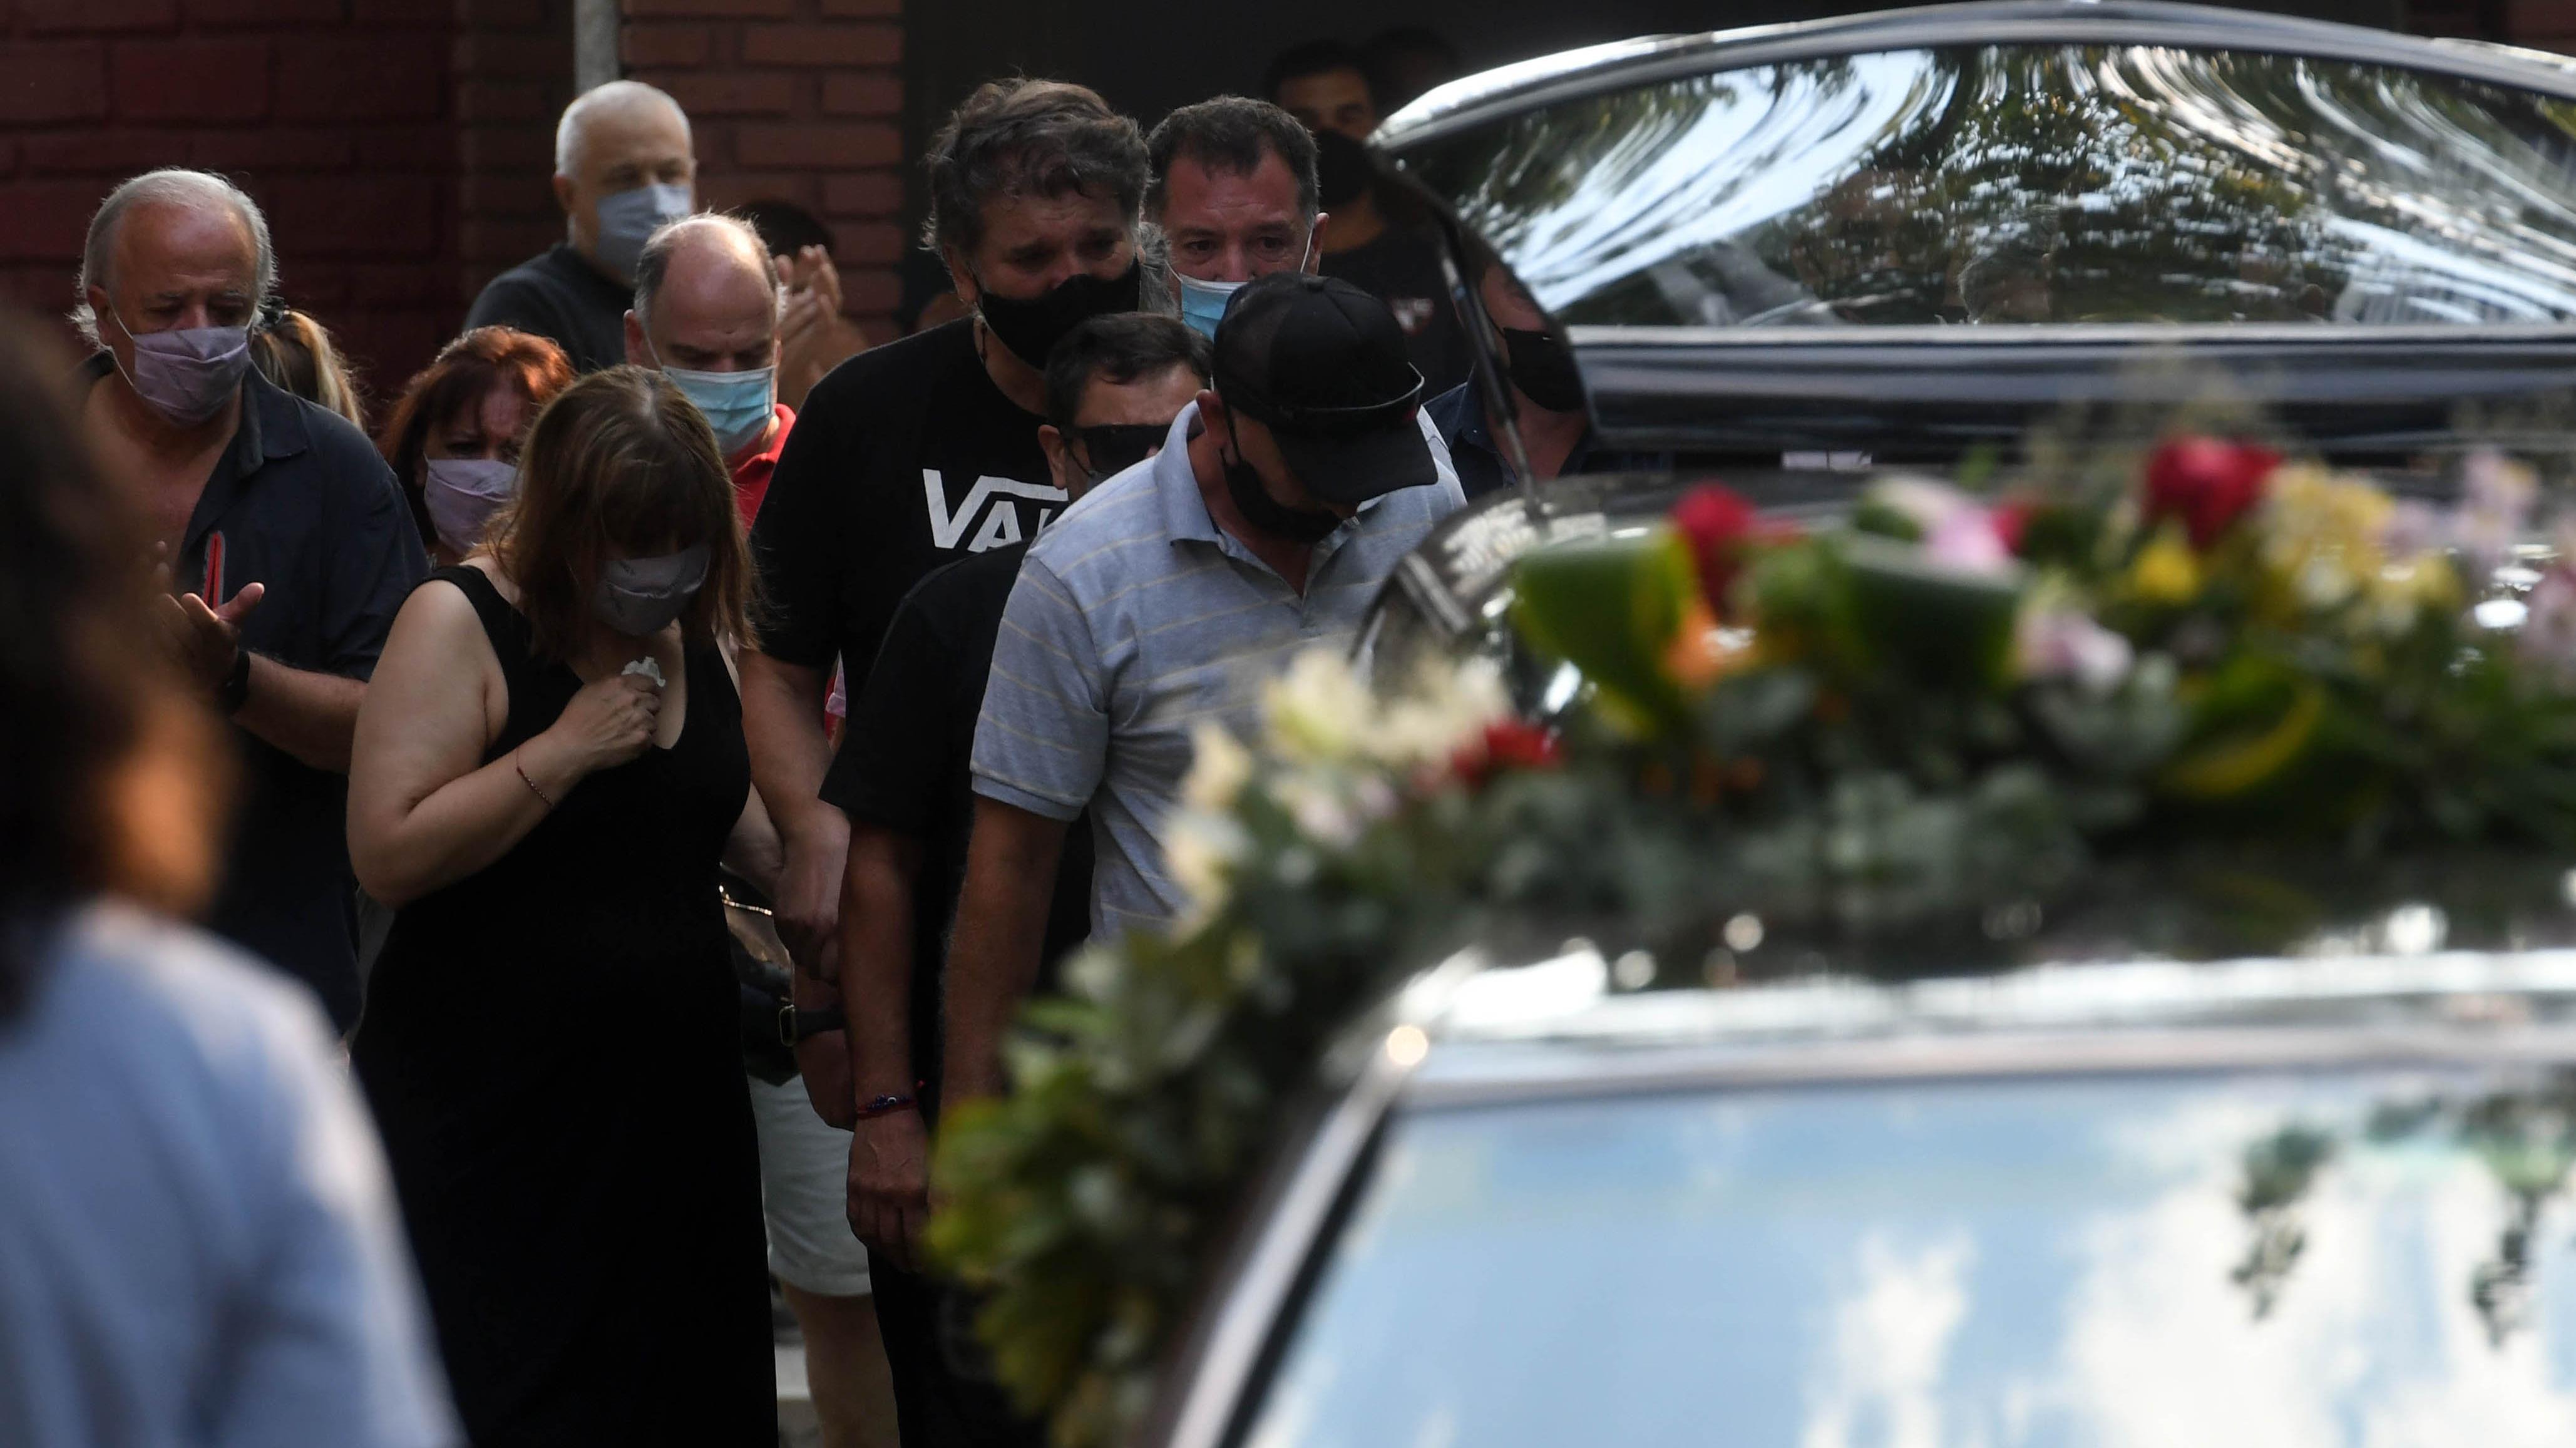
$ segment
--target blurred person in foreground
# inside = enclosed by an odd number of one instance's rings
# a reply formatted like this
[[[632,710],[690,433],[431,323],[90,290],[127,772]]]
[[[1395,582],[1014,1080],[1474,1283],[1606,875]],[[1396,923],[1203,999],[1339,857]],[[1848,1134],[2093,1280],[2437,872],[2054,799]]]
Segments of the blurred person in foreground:
[[[147,173],[115,188],[94,214],[82,254],[78,324],[99,349],[82,368],[81,426],[102,471],[138,498],[171,580],[160,636],[202,698],[230,720],[243,765],[243,792],[210,925],[313,987],[344,1031],[359,1015],[355,891],[344,839],[345,777],[358,706],[396,610],[428,566],[402,492],[366,437],[336,414],[282,392],[252,368],[250,329],[276,285],[267,220],[240,189],[210,173],[173,169]]]
[[[1503,380],[1534,481],[1543,483],[1565,475],[1670,468],[1671,454],[1617,452],[1601,447],[1592,429],[1582,380],[1571,352],[1525,289],[1489,247],[1474,242],[1466,264],[1493,330],[1492,342],[1505,363]],[[1471,501],[1512,486],[1514,474],[1506,443],[1488,415],[1477,379],[1472,377],[1423,407],[1446,445],[1466,497]]]
[[[130,641],[156,628],[145,531],[123,508],[130,498],[92,475],[61,403],[55,359],[35,357],[18,327],[0,323],[0,631],[0,747],[15,766],[0,774],[0,1440],[16,1448],[151,1448],[182,1443],[268,1448],[444,1448],[459,1443],[374,1133],[312,998],[219,943],[168,920],[202,905],[213,882],[224,760],[215,728],[185,696],[183,680],[133,653]]]
[[[811,1394],[826,1448],[890,1444],[894,1437],[892,1392],[872,1296],[871,1262],[846,1219],[844,1203],[850,1087],[841,1030],[829,1014],[804,1017],[796,1062],[805,1082],[748,1080],[757,1133],[771,1270],[802,1331]],[[710,424],[729,468],[737,509],[747,529],[756,516],[796,414],[776,396],[783,291],[768,250],[750,225],[732,216],[701,215],[671,223],[653,234],[638,264],[634,306],[626,318],[628,357],[635,365],[656,368],[680,388]],[[783,1000],[764,998],[765,1026],[775,1033]]]
[[[802,407],[813,386],[841,362],[872,345],[865,331],[845,315],[841,282],[832,254],[832,232],[815,215],[787,200],[761,200],[735,208],[733,213],[755,229],[774,261],[784,296],[779,319],[780,348],[778,400],[790,409]]]
[[[1213,338],[1231,297],[1255,279],[1285,271],[1315,272],[1322,255],[1318,240],[1330,230],[1332,218],[1319,209],[1318,149],[1313,135],[1295,118],[1274,104],[1226,95],[1177,109],[1155,126],[1147,141],[1150,175],[1145,214],[1163,232],[1172,293],[1184,321],[1203,336]],[[1416,417],[1440,474],[1455,476],[1445,445],[1425,411]]]
[[[1087,88],[1048,80],[989,82],[960,105],[935,137],[926,158],[931,206],[924,239],[944,259],[952,287],[974,314],[851,358],[813,391],[782,457],[753,534],[766,608],[757,651],[743,657],[745,711],[761,793],[774,811],[788,857],[777,909],[781,933],[805,973],[831,976],[848,822],[817,796],[831,753],[824,726],[826,691],[837,659],[857,694],[895,608],[913,585],[938,565],[1030,539],[1067,503],[1041,448],[1046,362],[1056,342],[1089,317],[1136,310],[1143,294],[1137,232],[1146,180],[1145,145],[1135,125]]]
[[[738,510],[747,529],[760,509],[796,417],[777,391],[783,290],[766,248],[750,225],[733,217],[701,214],[670,223],[650,237],[638,263],[631,308],[624,319],[626,361],[660,371],[681,389],[709,423],[732,479]]]
[[[737,1036],[737,994],[717,882],[720,861],[759,884],[775,878],[776,846],[751,784],[726,649],[743,634],[750,579],[731,490],[706,422],[660,374],[622,366],[578,381],[538,415],[521,460],[522,491],[481,551],[434,576],[404,604],[358,730],[349,815],[350,844],[365,888],[397,910],[353,1055],[386,1141],[461,1413],[478,1448],[584,1442],[765,1448],[774,1441],[775,1391],[755,1147]]]
[[[490,521],[515,497],[518,463],[528,430],[543,407],[573,382],[574,373],[562,350],[548,339],[502,327],[483,327],[452,340],[408,383],[387,417],[377,445],[404,490],[434,564],[444,568],[461,562],[479,546]]]
[[[1333,220],[1321,237],[1320,273],[1351,282],[1385,302],[1406,335],[1409,357],[1435,396],[1467,378],[1472,363],[1465,336],[1450,304],[1436,236],[1415,217],[1415,208],[1379,180],[1367,143],[1386,113],[1376,97],[1365,58],[1351,46],[1329,39],[1292,48],[1275,58],[1265,74],[1264,97],[1289,112],[1314,135],[1318,150],[1319,202]]]
[[[318,404],[362,430],[366,427],[364,398],[332,334],[318,320],[271,297],[250,337],[252,365],[272,384],[291,395]]]
[[[1165,926],[1186,904],[1165,863],[1160,832],[1179,799],[1198,728],[1214,722],[1248,738],[1261,686],[1307,647],[1347,647],[1367,606],[1400,560],[1462,502],[1457,484],[1435,470],[1415,418],[1424,389],[1394,320],[1376,299],[1338,280],[1281,272],[1252,283],[1232,300],[1214,343],[1213,385],[1177,416],[1157,457],[1103,484],[1030,548],[1004,615],[971,757],[975,813],[945,984],[944,1088],[947,1105],[1000,1089],[1002,1038],[1041,970],[1049,902],[1069,823],[1088,812],[1095,850],[1091,934],[1104,939]]]
[[[852,822],[841,914],[841,987],[853,1007],[848,1044],[859,1107],[847,1161],[848,1220],[868,1245],[890,1336],[935,1337],[946,1293],[926,1275],[919,1239],[928,1211],[928,1136],[936,1120],[943,968],[975,810],[968,763],[1002,617],[1028,544],[993,549],[932,572],[902,601],[859,698],[821,795]],[[1076,502],[1095,484],[1146,459],[1161,448],[1172,420],[1208,383],[1207,341],[1170,317],[1122,313],[1085,322],[1055,348],[1048,367],[1048,423],[1039,434],[1058,482]],[[1089,841],[1072,841],[1055,876],[1043,954],[1052,963],[1082,940],[1088,927]],[[935,1359],[934,1387],[957,1424],[1004,1424],[1026,1437],[990,1386],[960,1380]]]
[[[617,79],[583,93],[563,111],[556,133],[553,194],[566,219],[566,240],[493,279],[478,296],[465,319],[467,329],[499,324],[543,336],[560,344],[580,374],[612,366],[624,361],[623,325],[643,244],[657,228],[695,210],[695,163],[689,119],[669,94],[641,81]]]

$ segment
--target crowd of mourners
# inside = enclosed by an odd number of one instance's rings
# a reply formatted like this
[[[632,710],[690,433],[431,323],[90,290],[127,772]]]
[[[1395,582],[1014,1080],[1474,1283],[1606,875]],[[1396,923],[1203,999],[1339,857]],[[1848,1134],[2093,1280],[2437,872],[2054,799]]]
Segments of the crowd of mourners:
[[[368,409],[320,321],[280,305],[270,227],[248,194],[205,171],[155,169],[103,197],[76,265],[85,362],[67,373],[24,327],[0,337],[0,821],[0,1442],[15,1444],[755,1445],[776,1441],[772,1285],[798,1323],[826,1444],[1039,1444],[980,1360],[969,1299],[924,1253],[941,1110],[1006,1087],[1003,1047],[1020,1007],[1083,938],[1160,928],[1185,906],[1159,845],[1204,722],[1245,730],[1262,685],[1303,648],[1345,645],[1393,567],[1445,516],[1510,478],[1434,239],[1360,144],[1391,105],[1438,79],[1439,48],[1402,36],[1377,59],[1329,42],[1281,56],[1260,99],[1223,95],[1141,127],[1080,84],[1015,78],[975,90],[929,144],[924,242],[951,287],[907,336],[874,344],[844,317],[828,229],[788,203],[698,211],[689,118],[664,92],[625,80],[582,94],[560,118],[553,180],[566,240],[490,283],[455,337],[382,408]],[[1499,263],[1463,258],[1536,477],[1599,467],[1570,358]],[[194,912],[228,945],[166,922]]]

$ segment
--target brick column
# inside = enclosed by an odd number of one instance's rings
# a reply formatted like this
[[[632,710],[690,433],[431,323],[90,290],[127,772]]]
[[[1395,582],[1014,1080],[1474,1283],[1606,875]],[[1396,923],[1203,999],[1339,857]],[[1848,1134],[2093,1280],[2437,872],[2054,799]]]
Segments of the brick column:
[[[453,43],[459,228],[458,267],[448,281],[452,331],[484,283],[564,237],[564,220],[552,192],[554,123],[573,96],[572,0],[451,0],[458,8],[461,27]]]
[[[425,357],[454,319],[442,277],[453,269],[453,164],[447,58],[456,0],[17,0],[0,21],[0,297],[56,317],[69,308],[86,218],[117,180],[159,165],[188,164],[228,174],[269,212],[286,299],[324,319],[378,388],[394,385]]]
[[[900,0],[624,0],[623,62],[629,75],[668,90],[692,116],[703,204],[721,209],[760,199],[790,200],[816,213],[832,228],[847,312],[879,340],[892,337],[899,292],[896,270],[905,242],[897,218],[904,202]]]

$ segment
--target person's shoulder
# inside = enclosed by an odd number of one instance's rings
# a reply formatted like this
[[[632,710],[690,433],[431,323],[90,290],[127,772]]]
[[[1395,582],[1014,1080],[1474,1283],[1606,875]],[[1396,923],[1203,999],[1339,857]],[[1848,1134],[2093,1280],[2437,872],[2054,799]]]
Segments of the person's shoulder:
[[[1069,581],[1082,564],[1122,545],[1166,541],[1156,460],[1150,459],[1100,483],[1050,523],[1030,546],[1028,560]]]
[[[1422,410],[1444,444],[1454,448],[1459,436],[1473,420],[1477,410],[1472,379],[1443,392],[1423,405]]]
[[[801,427],[845,415],[852,410],[883,412],[900,401],[926,394],[959,360],[973,361],[972,319],[961,319],[873,347],[845,359],[815,384],[798,416]]]
[[[210,935],[129,906],[96,903],[67,918],[53,944],[40,990],[48,997],[43,1007],[78,1025],[90,1021],[108,1023],[112,1039],[167,1066],[187,1068],[202,1080],[247,1090],[273,1089],[280,1069],[327,1062],[332,1051],[332,1031],[318,1001],[307,988]]]

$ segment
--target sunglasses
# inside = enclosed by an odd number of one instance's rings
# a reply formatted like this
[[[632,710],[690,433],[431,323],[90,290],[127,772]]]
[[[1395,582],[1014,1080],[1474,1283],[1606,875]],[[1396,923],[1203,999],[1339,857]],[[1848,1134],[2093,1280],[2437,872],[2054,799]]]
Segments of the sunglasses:
[[[1169,430],[1168,425],[1138,424],[1111,424],[1074,429],[1089,463],[1089,478],[1097,482],[1145,461],[1163,442]]]

